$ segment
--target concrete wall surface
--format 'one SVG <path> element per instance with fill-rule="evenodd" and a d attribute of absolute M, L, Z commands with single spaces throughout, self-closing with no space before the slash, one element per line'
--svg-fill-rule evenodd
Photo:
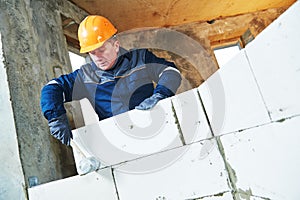
<path fill-rule="evenodd" d="M 11 199 L 19 199 L 21 200 L 26 199 L 25 181 L 21 164 L 18 145 L 13 113 L 12 108 L 6 72 L 4 62 L 2 46 L 1 35 L 0 36 L 0 139 L 0 146 L 6 151 L 0 151 L 0 158 L 1 162 L 0 169 L 0 200 Z"/>
<path fill-rule="evenodd" d="M 43 183 L 75 175 L 76 171 L 74 163 L 72 150 L 61 144 L 49 134 L 49 128 L 46 121 L 42 115 L 40 107 L 40 94 L 42 86 L 56 75 L 54 69 L 59 68 L 63 74 L 71 71 L 67 47 L 62 30 L 61 21 L 61 16 L 57 9 L 59 1 L 38 1 L 18 0 L 16 1 L 0 1 L 0 30 L 2 46 L 1 50 L 2 60 L 1 66 L 6 74 L 1 81 L 1 87 L 9 87 L 9 96 L 4 99 L 11 104 L 12 110 L 8 110 L 10 108 L 7 103 L 0 103 L 5 106 L 6 111 L 1 112 L 1 120 L 7 120 L 1 128 L 9 126 L 15 127 L 8 129 L 12 134 L 1 132 L 1 134 L 9 135 L 16 140 L 7 145 L 13 146 L 17 143 L 19 155 L 25 179 L 25 192 L 28 185 L 28 179 L 33 176 L 38 177 L 38 183 Z M 0 149 L 3 154 L 10 154 L 5 145 L 0 145 Z M 5 175 L 4 171 L 0 171 L 0 176 Z M 4 189 L 7 190 L 13 190 L 11 186 Z M 14 131 L 16 131 L 17 136 L 13 136 Z M 13 119 L 14 121 L 13 126 L 10 121 Z M 10 118 L 11 114 L 13 111 L 13 118 Z M 2 91 L 7 93 L 7 88 Z"/>
<path fill-rule="evenodd" d="M 144 200 L 181 200 L 185 199 L 226 200 L 248 199 L 253 200 L 295 200 L 299 199 L 300 171 L 300 142 L 300 59 L 299 55 L 300 47 L 300 2 L 297 1 L 233 59 L 215 73 L 199 87 L 161 101 L 153 110 L 143 112 L 135 110 L 74 130 L 73 148 L 83 157 L 93 156 L 102 162 L 102 168 L 87 175 L 78 176 L 37 186 L 29 189 L 30 200 L 71 199 L 97 199 Z"/>

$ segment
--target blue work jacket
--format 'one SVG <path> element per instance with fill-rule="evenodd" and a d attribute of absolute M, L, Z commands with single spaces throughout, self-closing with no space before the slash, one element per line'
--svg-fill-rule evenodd
<path fill-rule="evenodd" d="M 120 47 L 118 59 L 111 70 L 104 71 L 100 69 L 92 62 L 84 65 L 79 69 L 69 74 L 63 75 L 50 81 L 47 85 L 44 86 L 41 92 L 41 105 L 42 111 L 46 119 L 50 120 L 66 112 L 64 106 L 64 102 L 69 102 L 73 100 L 79 100 L 85 98 L 89 100 L 100 120 L 122 113 L 135 108 L 138 105 L 145 99 L 156 93 L 160 93 L 168 97 L 174 95 L 181 82 L 181 77 L 179 72 L 173 62 L 166 61 L 165 59 L 156 57 L 154 54 L 146 49 L 137 49 L 128 51 Z"/>

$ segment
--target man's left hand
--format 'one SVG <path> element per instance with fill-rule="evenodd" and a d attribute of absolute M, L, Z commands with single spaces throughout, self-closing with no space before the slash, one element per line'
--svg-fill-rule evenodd
<path fill-rule="evenodd" d="M 154 94 L 150 97 L 146 99 L 137 106 L 135 108 L 139 110 L 148 110 L 154 107 L 158 102 L 159 101 L 168 97 L 159 93 L 156 93 Z"/>

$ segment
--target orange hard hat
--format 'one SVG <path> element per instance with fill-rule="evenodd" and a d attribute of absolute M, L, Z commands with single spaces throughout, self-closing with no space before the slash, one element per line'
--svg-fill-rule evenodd
<path fill-rule="evenodd" d="M 115 34 L 116 34 L 117 30 L 114 26 L 109 20 L 104 17 L 95 15 L 90 15 L 85 18 L 80 24 L 78 30 L 78 36 L 80 44 L 80 53 L 84 53 L 92 51 L 102 46 L 104 42 L 110 38 Z"/>

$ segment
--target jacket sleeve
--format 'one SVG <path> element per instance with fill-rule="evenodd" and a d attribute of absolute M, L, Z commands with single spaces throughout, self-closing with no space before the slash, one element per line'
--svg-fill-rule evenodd
<path fill-rule="evenodd" d="M 176 92 L 181 83 L 182 78 L 179 71 L 173 62 L 166 61 L 164 58 L 160 58 L 156 56 L 151 52 L 147 50 L 145 56 L 145 62 L 149 73 L 153 81 L 157 83 L 154 93 L 159 93 L 164 95 L 168 97 L 173 96 Z"/>
<path fill-rule="evenodd" d="M 80 85 L 75 82 L 79 82 L 77 78 L 78 70 L 77 70 L 72 73 L 65 75 L 63 75 L 58 78 L 53 79 L 44 86 L 41 91 L 41 96 L 40 103 L 43 115 L 48 121 L 54 118 L 60 117 L 63 113 L 67 113 L 64 107 L 64 102 L 69 102 L 76 99 L 80 99 L 80 97 L 73 95 L 73 91 L 75 83 L 76 83 L 76 85 Z"/>

